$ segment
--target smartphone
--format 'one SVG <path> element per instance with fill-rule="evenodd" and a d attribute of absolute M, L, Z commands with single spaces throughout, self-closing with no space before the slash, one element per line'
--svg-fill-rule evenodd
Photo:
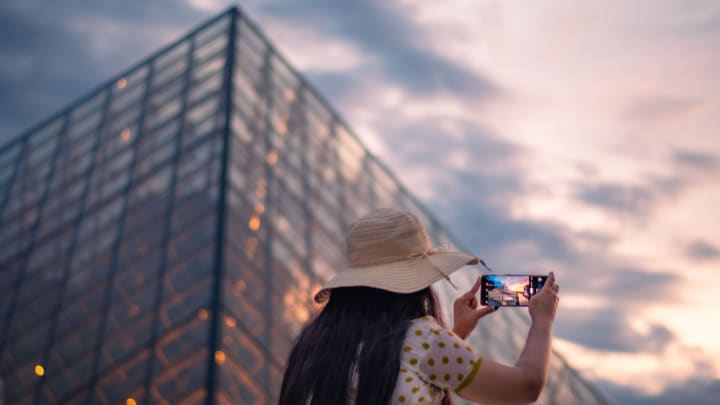
<path fill-rule="evenodd" d="M 546 282 L 548 277 L 547 275 L 509 275 L 487 274 L 482 276 L 481 283 L 481 304 L 485 306 L 527 306 L 530 298 L 540 290 Z"/>

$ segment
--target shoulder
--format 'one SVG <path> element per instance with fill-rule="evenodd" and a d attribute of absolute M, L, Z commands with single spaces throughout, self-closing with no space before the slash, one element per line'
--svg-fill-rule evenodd
<path fill-rule="evenodd" d="M 426 332 L 434 334 L 439 334 L 441 330 L 445 329 L 439 322 L 437 319 L 429 315 L 427 315 L 422 317 L 413 319 L 410 323 L 408 330 L 408 335 L 421 335 Z"/>
<path fill-rule="evenodd" d="M 437 319 L 431 316 L 422 316 L 424 317 L 413 319 L 411 322 L 406 335 L 406 341 L 416 341 L 419 337 L 423 340 L 436 340 L 441 337 L 445 337 L 454 340 L 458 339 L 462 340 L 453 332 L 441 325 Z"/>

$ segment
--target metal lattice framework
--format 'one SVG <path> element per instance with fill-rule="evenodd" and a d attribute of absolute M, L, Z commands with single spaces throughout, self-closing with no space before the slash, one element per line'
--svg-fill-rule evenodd
<path fill-rule="evenodd" d="M 271 403 L 277 398 L 284 362 L 295 336 L 315 308 L 310 296 L 343 263 L 342 240 L 349 221 L 376 206 L 404 207 L 418 213 L 435 244 L 455 242 L 443 228 L 372 154 L 361 144 L 330 106 L 299 76 L 247 18 L 233 7 L 112 80 L 0 149 L 0 371 L 6 400 L 11 404 Z M 528 319 L 512 311 L 503 311 L 471 338 L 484 354 L 500 360 L 514 361 L 524 339 Z M 555 354 L 550 379 L 539 403 L 602 403 L 603 399 Z M 440 297 L 448 302 L 454 292 L 438 284 Z M 470 275 L 455 276 L 460 284 L 470 285 Z"/>

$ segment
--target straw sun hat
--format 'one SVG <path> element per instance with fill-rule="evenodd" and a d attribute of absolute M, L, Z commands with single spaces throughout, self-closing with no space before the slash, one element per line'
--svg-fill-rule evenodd
<path fill-rule="evenodd" d="M 364 216 L 352 223 L 346 237 L 346 253 L 347 267 L 330 279 L 314 298 L 318 304 L 328 301 L 332 289 L 341 287 L 362 286 L 372 287 L 398 293 L 412 293 L 423 289 L 443 278 L 449 280 L 448 275 L 464 266 L 481 262 L 477 257 L 462 252 L 433 250 L 423 224 L 410 212 L 392 209 L 378 209 Z"/>

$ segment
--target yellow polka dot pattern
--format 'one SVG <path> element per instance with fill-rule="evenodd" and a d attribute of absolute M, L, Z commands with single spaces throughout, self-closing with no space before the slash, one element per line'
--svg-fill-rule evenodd
<path fill-rule="evenodd" d="M 443 327 L 432 317 L 427 316 L 412 320 L 402 348 L 400 374 L 393 394 L 391 404 L 414 404 L 418 403 L 436 405 L 441 403 L 443 395 L 443 389 L 453 389 L 462 388 L 474 377 L 481 359 L 474 349 L 456 335 Z"/>

